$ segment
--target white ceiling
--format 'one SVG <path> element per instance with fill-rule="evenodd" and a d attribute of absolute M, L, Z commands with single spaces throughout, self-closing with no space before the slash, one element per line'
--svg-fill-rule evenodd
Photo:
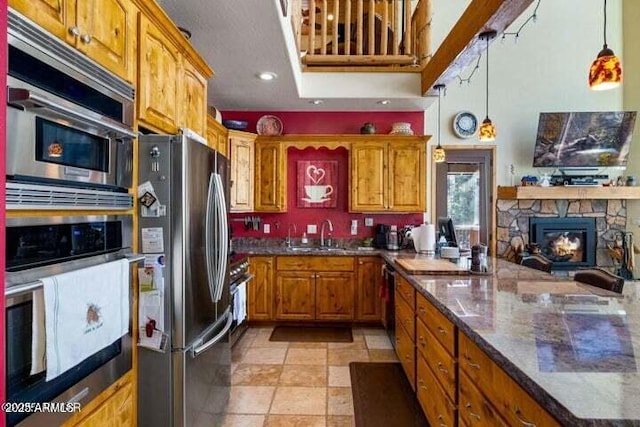
<path fill-rule="evenodd" d="M 420 96 L 420 73 L 301 73 L 297 59 L 288 17 L 283 19 L 279 0 L 157 0 L 160 5 L 177 25 L 189 30 L 192 34 L 191 43 L 215 72 L 214 78 L 209 81 L 208 103 L 220 110 L 277 111 L 303 111 L 308 110 L 323 111 L 423 111 L 433 102 L 434 98 Z M 275 72 L 279 78 L 270 82 L 259 81 L 255 75 L 262 71 Z M 310 104 L 312 99 L 321 99 L 325 102 L 320 105 Z M 382 99 L 390 99 L 389 105 L 378 104 Z"/>

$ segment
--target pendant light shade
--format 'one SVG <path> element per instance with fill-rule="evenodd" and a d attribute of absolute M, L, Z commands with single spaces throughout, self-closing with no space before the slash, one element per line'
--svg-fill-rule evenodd
<path fill-rule="evenodd" d="M 444 149 L 440 144 L 441 138 L 440 132 L 441 102 L 441 93 L 445 86 L 444 84 L 438 84 L 433 87 L 438 91 L 438 103 L 437 126 L 437 145 L 434 150 L 432 154 L 434 163 L 441 163 L 445 161 L 446 157 L 446 153 Z"/>
<path fill-rule="evenodd" d="M 611 49 L 608 48 L 606 40 L 606 0 L 604 0 L 604 24 L 603 28 L 604 40 L 603 49 L 598 53 L 597 57 L 591 65 L 589 73 L 589 85 L 592 90 L 608 90 L 619 86 L 622 81 L 622 66 L 620 61 Z"/>
<path fill-rule="evenodd" d="M 489 42 L 497 35 L 496 31 L 487 31 L 480 34 L 479 38 L 486 41 L 487 46 L 486 47 L 486 116 L 479 129 L 479 141 L 494 141 L 497 135 L 496 128 L 488 116 L 489 94 Z"/>

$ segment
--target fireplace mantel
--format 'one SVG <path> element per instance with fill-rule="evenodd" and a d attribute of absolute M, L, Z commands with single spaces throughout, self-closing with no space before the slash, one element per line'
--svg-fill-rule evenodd
<path fill-rule="evenodd" d="M 565 199 L 569 200 L 578 199 L 640 199 L 640 187 L 612 186 L 558 186 L 550 187 L 528 186 L 518 186 L 512 187 L 498 186 L 498 199 L 507 200 L 526 200 L 531 199 L 535 200 L 554 199 Z"/>

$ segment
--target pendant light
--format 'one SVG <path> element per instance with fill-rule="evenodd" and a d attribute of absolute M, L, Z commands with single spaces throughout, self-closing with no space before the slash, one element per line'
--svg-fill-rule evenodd
<path fill-rule="evenodd" d="M 603 35 L 604 40 L 603 49 L 598 53 L 597 57 L 592 64 L 590 68 L 588 82 L 591 89 L 596 90 L 607 90 L 620 86 L 622 79 L 622 67 L 620 61 L 611 49 L 608 48 L 606 38 L 606 22 L 607 17 L 606 12 L 606 0 L 604 0 L 604 26 Z"/>
<path fill-rule="evenodd" d="M 437 125 L 437 145 L 433 152 L 433 161 L 436 163 L 441 163 L 445 161 L 446 157 L 446 153 L 444 149 L 440 144 L 441 138 L 440 124 L 441 112 L 441 91 L 447 87 L 443 84 L 438 84 L 433 87 L 438 91 L 438 102 Z"/>
<path fill-rule="evenodd" d="M 489 93 L 489 42 L 497 35 L 496 31 L 487 31 L 480 34 L 479 38 L 486 41 L 486 112 L 486 116 L 479 129 L 479 141 L 494 141 L 496 137 L 496 129 L 488 115 Z"/>

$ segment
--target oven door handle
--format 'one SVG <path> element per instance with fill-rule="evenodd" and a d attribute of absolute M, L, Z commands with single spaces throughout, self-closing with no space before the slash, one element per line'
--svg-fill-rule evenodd
<path fill-rule="evenodd" d="M 45 108 L 57 115 L 65 116 L 67 119 L 70 117 L 79 122 L 91 125 L 110 132 L 114 132 L 117 136 L 135 138 L 137 135 L 133 130 L 121 125 L 120 123 L 108 117 L 100 115 L 90 110 L 79 107 L 69 102 L 59 101 L 55 101 L 44 95 L 35 91 L 21 88 L 8 87 L 7 92 L 7 102 L 12 104 L 19 105 L 27 109 Z"/>
<path fill-rule="evenodd" d="M 243 276 L 242 280 L 239 281 L 231 284 L 232 287 L 231 292 L 232 294 L 236 292 L 238 286 L 243 285 L 241 284 L 246 284 L 250 281 L 255 277 L 253 274 L 248 274 L 244 276 Z"/>

